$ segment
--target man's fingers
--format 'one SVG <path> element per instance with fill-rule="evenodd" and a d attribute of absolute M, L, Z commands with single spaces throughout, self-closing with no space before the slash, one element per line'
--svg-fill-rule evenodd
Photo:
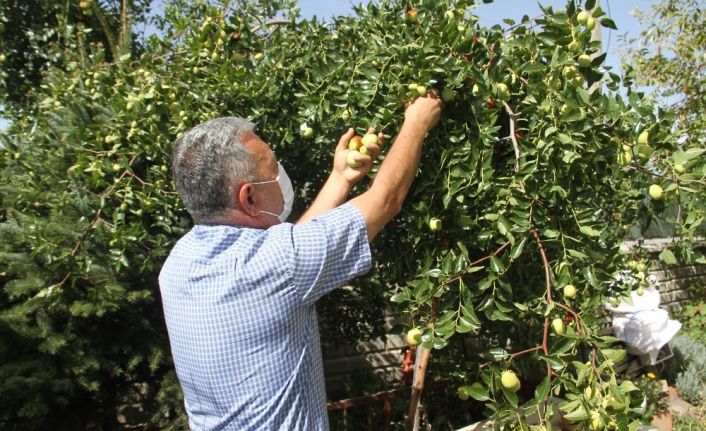
<path fill-rule="evenodd" d="M 373 158 L 369 155 L 366 155 L 359 153 L 353 157 L 354 160 L 360 164 L 360 166 L 354 167 L 351 166 L 351 168 L 356 169 L 368 169 L 372 166 L 372 162 Z"/>
<path fill-rule="evenodd" d="M 340 139 L 337 146 L 336 151 L 342 150 L 347 148 L 350 140 L 354 135 L 355 134 L 355 130 L 353 128 L 349 128 L 348 130 Z"/>
<path fill-rule="evenodd" d="M 368 155 L 362 154 L 360 156 L 370 159 L 370 163 L 378 157 L 384 144 L 384 134 L 381 132 L 377 134 L 378 140 L 378 144 L 369 144 L 365 146 L 368 151 Z M 338 143 L 336 150 L 337 152 L 339 151 L 348 149 L 348 145 L 351 138 L 355 135 L 355 131 L 353 128 L 349 128 L 347 132 L 342 136 Z M 371 127 L 367 132 L 369 134 L 375 134 L 375 129 Z"/>
<path fill-rule="evenodd" d="M 377 158 L 381 152 L 382 148 L 384 144 L 384 134 L 381 132 L 377 134 L 378 141 L 377 144 L 369 144 L 365 145 L 373 161 Z M 367 134 L 375 134 L 375 128 L 369 128 Z"/>

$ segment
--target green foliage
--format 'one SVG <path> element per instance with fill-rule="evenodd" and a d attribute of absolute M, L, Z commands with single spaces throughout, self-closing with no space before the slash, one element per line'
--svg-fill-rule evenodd
<path fill-rule="evenodd" d="M 124 52 L 139 52 L 139 47 L 131 30 L 133 24 L 144 23 L 151 0 L 131 0 L 125 3 L 129 8 L 126 15 L 126 32 L 120 34 L 121 5 L 117 2 L 89 0 L 60 2 L 37 0 L 1 0 L 0 8 L 0 102 L 13 108 L 10 112 L 21 110 L 36 101 L 37 89 L 41 85 L 43 73 L 48 69 L 65 67 L 65 50 L 80 51 L 79 59 L 83 65 L 88 55 L 95 52 L 101 52 L 109 59 L 116 58 Z"/>
<path fill-rule="evenodd" d="M 680 197 L 682 233 L 697 234 L 705 161 L 694 151 L 677 152 L 670 114 L 658 109 L 602 64 L 604 56 L 594 58 L 590 67 L 578 67 L 577 56 L 598 50 L 587 28 L 577 23 L 575 2 L 534 22 L 525 19 L 508 30 L 482 27 L 467 1 L 391 1 L 357 8 L 355 16 L 336 17 L 331 24 L 299 18 L 293 1 L 262 0 L 239 3 L 237 10 L 200 2 L 173 0 L 166 5 L 161 34 L 146 41 L 143 52 L 112 58 L 102 50 L 73 50 L 85 29 L 68 28 L 59 51 L 63 67 L 48 67 L 33 103 L 16 118 L 3 140 L 0 189 L 1 224 L 0 369 L 3 403 L 0 426 L 18 429 L 73 429 L 91 426 L 116 427 L 116 415 L 133 402 L 152 407 L 141 420 L 160 430 L 184 426 L 184 416 L 158 300 L 157 273 L 172 244 L 192 225 L 169 181 L 170 143 L 186 129 L 212 117 L 235 115 L 251 118 L 287 168 L 298 192 L 295 215 L 311 200 L 329 172 L 334 144 L 349 125 L 361 132 L 372 126 L 391 136 L 400 128 L 410 83 L 455 93 L 445 104 L 441 124 L 429 134 L 418 176 L 403 211 L 374 243 L 375 271 L 357 287 L 326 300 L 320 312 L 335 337 L 363 338 L 379 331 L 381 305 L 390 298 L 415 326 L 428 326 L 422 344 L 435 348 L 430 374 L 477 388 L 471 395 L 485 404 L 485 413 L 508 425 L 517 425 L 555 393 L 568 400 L 560 408 L 570 421 L 586 425 L 615 422 L 618 429 L 632 429 L 641 413 L 634 408 L 644 399 L 630 382 L 618 382 L 612 366 L 625 358 L 613 337 L 601 335 L 605 317 L 595 312 L 607 297 L 628 292 L 629 286 L 613 282 L 624 265 L 617 249 L 629 225 L 646 214 L 656 214 Z M 645 193 L 654 179 L 646 167 L 663 172 L 664 200 L 650 202 Z M 523 387 L 516 393 L 500 388 L 499 374 L 510 367 L 517 372 Z M 649 130 L 651 148 L 649 162 L 638 160 L 638 136 Z M 82 424 L 60 425 L 65 412 L 83 411 Z M 565 334 L 549 333 L 549 322 L 557 317 L 566 321 Z M 670 169 L 676 159 L 686 162 L 687 173 L 675 177 Z M 444 228 L 436 233 L 427 230 L 430 217 L 441 218 Z M 575 298 L 562 298 L 563 287 L 572 283 L 578 290 Z M 592 15 L 605 26 L 613 25 L 599 8 Z M 416 23 L 405 18 L 411 3 L 419 14 Z M 310 139 L 300 135 L 303 122 L 315 130 Z"/>
<path fill-rule="evenodd" d="M 681 333 L 688 336 L 694 340 L 698 340 L 702 342 L 706 341 L 706 302 L 702 300 L 685 305 L 681 312 L 680 320 L 682 323 Z"/>
<path fill-rule="evenodd" d="M 673 422 L 673 431 L 698 431 L 706 429 L 706 407 L 702 407 L 698 410 L 697 415 L 693 416 L 689 414 L 679 415 L 681 416 L 675 416 Z"/>
<path fill-rule="evenodd" d="M 643 394 L 645 402 L 641 408 L 643 409 L 642 420 L 643 423 L 649 423 L 653 418 L 655 414 L 667 412 L 669 408 L 669 402 L 667 393 L 663 391 L 663 384 L 658 380 L 656 380 L 656 376 L 650 372 L 643 376 L 637 381 L 636 385 L 641 393 Z"/>
<path fill-rule="evenodd" d="M 649 10 L 637 10 L 637 18 L 645 28 L 639 38 L 627 40 L 630 44 L 625 46 L 627 74 L 640 85 L 649 86 L 654 92 L 651 97 L 668 111 L 674 114 L 674 133 L 681 136 L 680 151 L 674 151 L 670 159 L 660 166 L 650 166 L 647 170 L 653 174 L 655 179 L 669 177 L 682 190 L 691 188 L 691 184 L 702 184 L 706 175 L 702 165 L 706 133 L 706 98 L 702 97 L 706 79 L 703 72 L 706 61 L 706 31 L 703 24 L 706 20 L 706 9 L 702 0 L 659 0 L 651 3 Z M 668 226 L 675 225 L 676 229 L 673 235 L 693 238 L 703 234 L 706 211 L 706 204 L 699 194 L 681 193 L 671 209 L 662 217 L 645 208 L 644 227 L 648 229 L 652 221 L 659 226 L 661 220 Z M 686 242 L 675 247 L 683 260 L 706 263 L 706 259 L 701 252 L 695 253 Z M 692 208 L 687 219 L 680 219 L 680 209 L 683 205 Z M 655 230 L 669 231 L 664 226 Z"/>
<path fill-rule="evenodd" d="M 703 24 L 706 20 L 706 11 L 703 0 L 659 0 L 651 4 L 649 10 L 637 10 L 637 18 L 645 27 L 639 38 L 633 41 L 633 47 L 629 47 L 630 62 L 634 69 L 634 73 L 639 83 L 655 87 L 656 95 L 677 114 L 678 126 L 690 137 L 686 147 L 702 147 L 706 137 L 704 133 L 706 122 L 706 102 L 702 96 L 705 79 L 703 69 L 706 58 L 706 31 Z"/>
<path fill-rule="evenodd" d="M 674 382 L 679 394 L 686 400 L 693 404 L 700 405 L 706 401 L 706 346 L 688 336 L 679 335 L 669 342 L 675 356 L 668 370 L 670 380 Z"/>

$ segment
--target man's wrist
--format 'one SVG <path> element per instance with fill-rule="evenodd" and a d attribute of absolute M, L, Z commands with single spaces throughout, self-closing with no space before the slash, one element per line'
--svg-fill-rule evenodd
<path fill-rule="evenodd" d="M 412 118 L 405 118 L 401 129 L 406 129 L 406 131 L 421 135 L 423 138 L 431 129 L 429 125 L 422 121 Z"/>
<path fill-rule="evenodd" d="M 340 173 L 334 170 L 331 173 L 327 181 L 328 185 L 343 194 L 348 195 L 352 189 L 354 185 L 349 181 Z"/>

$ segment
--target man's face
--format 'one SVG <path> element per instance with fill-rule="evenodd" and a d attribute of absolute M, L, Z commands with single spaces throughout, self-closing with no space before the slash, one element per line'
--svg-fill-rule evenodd
<path fill-rule="evenodd" d="M 264 142 L 254 133 L 250 132 L 246 132 L 241 137 L 243 144 L 251 153 L 256 166 L 256 170 L 258 177 L 255 181 L 267 181 L 274 180 L 278 174 L 278 169 L 277 160 L 273 152 L 268 145 Z M 253 190 L 257 202 L 261 202 L 261 209 L 276 214 L 280 214 L 284 207 L 284 201 L 281 191 L 277 182 L 273 182 L 262 184 L 254 185 Z M 271 225 L 278 224 L 279 220 L 276 217 L 264 214 L 264 216 L 272 220 Z"/>

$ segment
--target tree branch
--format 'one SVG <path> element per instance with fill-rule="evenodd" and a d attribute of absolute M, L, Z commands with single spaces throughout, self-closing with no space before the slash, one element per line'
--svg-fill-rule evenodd
<path fill-rule="evenodd" d="M 549 263 L 541 240 L 535 228 L 531 228 L 531 233 L 535 239 L 543 261 L 545 272 L 545 280 L 547 305 L 553 304 L 551 288 L 551 276 Z M 543 333 L 542 349 L 546 357 L 548 355 L 548 339 L 549 319 L 547 315 L 544 320 Z M 547 370 L 547 374 L 550 378 L 552 374 L 551 366 L 547 361 L 546 366 Z"/>
<path fill-rule="evenodd" d="M 294 21 L 288 20 L 271 20 L 273 21 L 269 21 L 263 25 L 259 24 L 250 29 L 250 32 L 253 33 L 259 30 L 264 27 L 268 27 L 274 25 L 285 25 L 294 23 Z"/>
<path fill-rule="evenodd" d="M 506 112 L 508 113 L 510 121 L 510 138 L 513 144 L 515 155 L 515 172 L 519 172 L 519 167 L 520 153 L 519 144 L 517 140 L 516 133 L 516 115 L 505 101 L 502 102 Z"/>
<path fill-rule="evenodd" d="M 405 429 L 409 431 L 418 431 L 418 425 L 417 414 L 422 391 L 423 391 L 427 367 L 430 359 L 431 349 L 421 347 L 421 354 L 418 361 L 415 365 L 411 399 L 408 414 L 407 421 Z M 439 298 L 434 298 L 432 305 L 432 310 L 429 322 L 427 324 L 428 328 L 433 329 L 438 312 L 439 302 Z"/>

